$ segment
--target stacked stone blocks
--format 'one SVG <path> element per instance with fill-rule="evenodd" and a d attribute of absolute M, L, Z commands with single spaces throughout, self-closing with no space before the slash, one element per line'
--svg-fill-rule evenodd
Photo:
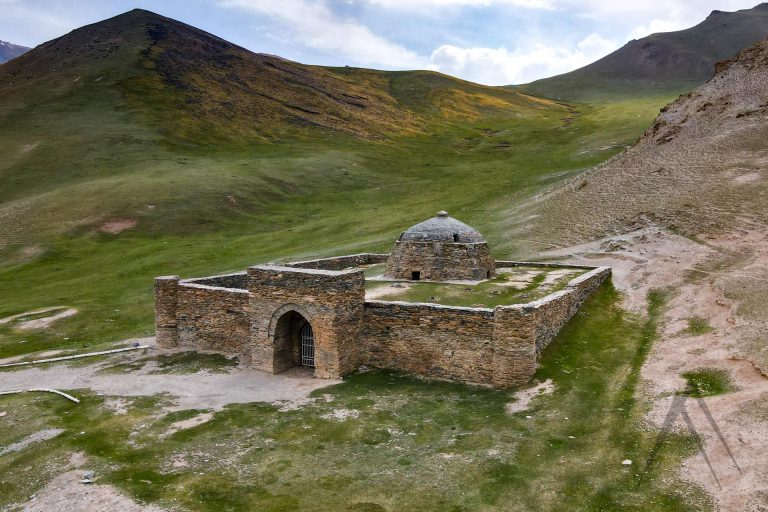
<path fill-rule="evenodd" d="M 470 308 L 401 302 L 365 301 L 365 274 L 359 269 L 338 270 L 356 265 L 382 262 L 387 255 L 355 255 L 284 265 L 260 265 L 249 268 L 248 272 L 181 281 L 177 276 L 159 277 L 155 281 L 157 343 L 164 347 L 180 346 L 236 353 L 250 360 L 253 367 L 273 373 L 282 371 L 289 364 L 275 343 L 280 320 L 287 315 L 299 315 L 311 324 L 315 338 L 315 377 L 338 378 L 363 365 L 400 370 L 429 377 L 454 380 L 503 388 L 524 384 L 533 377 L 539 355 L 583 302 L 610 274 L 610 268 L 583 267 L 590 271 L 569 282 L 565 289 L 534 302 L 489 308 Z M 497 261 L 494 266 L 503 267 L 540 264 Z M 575 268 L 567 265 L 545 264 L 542 266 Z"/>

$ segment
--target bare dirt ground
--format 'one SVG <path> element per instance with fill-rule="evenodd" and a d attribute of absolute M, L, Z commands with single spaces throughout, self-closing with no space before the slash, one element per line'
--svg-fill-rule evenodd
<path fill-rule="evenodd" d="M 554 385 L 550 378 L 545 381 L 539 383 L 532 387 L 519 391 L 515 393 L 516 401 L 507 404 L 506 409 L 507 413 L 512 414 L 524 411 L 528 409 L 532 400 L 536 397 L 545 394 L 551 393 L 555 390 Z"/>
<path fill-rule="evenodd" d="M 118 234 L 123 231 L 129 229 L 136 227 L 138 221 L 134 219 L 113 219 L 106 222 L 99 227 L 99 231 L 111 234 Z"/>
<path fill-rule="evenodd" d="M 18 442 L 5 447 L 0 447 L 0 455 L 21 450 L 27 446 L 33 443 L 47 440 L 57 436 L 65 431 L 61 429 L 45 429 L 32 434 Z"/>
<path fill-rule="evenodd" d="M 85 484 L 81 483 L 81 479 L 88 473 L 86 469 L 77 469 L 63 473 L 56 477 L 44 488 L 33 496 L 26 503 L 19 505 L 24 512 L 48 512 L 56 510 L 71 512 L 89 512 L 110 510 L 124 512 L 163 512 L 164 509 L 154 506 L 143 505 L 135 502 L 123 494 L 113 486 L 99 483 Z M 78 468 L 88 463 L 87 459 L 81 454 L 73 454 L 70 464 L 74 467 Z"/>
<path fill-rule="evenodd" d="M 721 369 L 728 372 L 737 388 L 734 392 L 702 399 L 720 433 L 712 425 L 696 399 L 688 399 L 685 406 L 697 431 L 704 439 L 705 452 L 709 463 L 702 454 L 692 455 L 681 469 L 682 476 L 698 484 L 711 494 L 722 511 L 765 511 L 768 506 L 768 423 L 765 417 L 750 413 L 756 402 L 768 400 L 768 379 L 765 373 L 765 340 L 758 335 L 766 331 L 760 294 L 750 293 L 751 287 L 765 290 L 768 284 L 764 278 L 768 265 L 768 245 L 763 231 L 742 232 L 725 236 L 704 236 L 705 244 L 657 228 L 646 228 L 634 232 L 552 252 L 550 256 L 574 255 L 569 261 L 613 266 L 613 282 L 624 294 L 628 309 L 642 312 L 649 290 L 664 289 L 671 293 L 660 335 L 642 371 L 649 408 L 647 419 L 655 428 L 660 429 L 674 399 L 673 393 L 685 388 L 686 382 L 680 374 L 703 367 Z M 712 330 L 698 334 L 687 332 L 688 320 L 693 317 L 704 318 Z M 681 415 L 674 422 L 675 429 L 687 429 Z"/>
<path fill-rule="evenodd" d="M 270 374 L 241 365 L 227 373 L 211 373 L 203 371 L 192 374 L 152 374 L 158 368 L 152 361 L 139 370 L 123 373 L 99 373 L 104 367 L 119 363 L 130 363 L 148 356 L 142 350 L 109 358 L 101 363 L 84 366 L 74 366 L 58 363 L 2 373 L 2 389 L 25 389 L 42 386 L 69 390 L 90 389 L 100 394 L 117 397 L 143 396 L 167 393 L 174 397 L 173 410 L 190 409 L 196 408 L 217 410 L 231 403 L 265 402 L 283 404 L 306 399 L 312 391 L 341 382 L 336 380 L 312 378 L 307 372 L 299 368 L 277 375 Z M 153 348 L 148 354 L 156 354 L 169 352 Z"/>

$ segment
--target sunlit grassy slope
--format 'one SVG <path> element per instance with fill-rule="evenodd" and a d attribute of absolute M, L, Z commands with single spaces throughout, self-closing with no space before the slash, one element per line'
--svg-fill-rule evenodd
<path fill-rule="evenodd" d="M 385 72 L 348 68 L 318 68 L 251 53 L 185 25 L 139 10 L 53 40 L 0 69 L 0 317 L 50 305 L 73 305 L 81 312 L 44 333 L 19 334 L 0 326 L 0 357 L 50 348 L 80 347 L 152 333 L 152 276 L 168 274 L 197 275 L 237 269 L 269 260 L 385 249 L 402 229 L 444 209 L 486 234 L 498 256 L 515 253 L 519 241 L 507 238 L 499 211 L 558 181 L 609 157 L 635 141 L 669 97 L 643 97 L 595 105 L 565 105 L 499 88 L 483 87 L 432 72 Z M 97 228 L 111 219 L 134 219 L 138 226 L 117 234 L 103 233 Z"/>

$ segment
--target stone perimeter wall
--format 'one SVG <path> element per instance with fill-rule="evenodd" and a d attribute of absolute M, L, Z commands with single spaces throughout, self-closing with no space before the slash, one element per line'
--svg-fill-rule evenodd
<path fill-rule="evenodd" d="M 247 290 L 220 286 L 212 286 L 204 283 L 240 283 L 244 273 L 225 276 L 185 280 L 181 280 L 176 276 L 161 277 L 155 279 L 155 301 L 157 340 L 158 345 L 169 347 L 180 346 L 194 348 L 200 350 L 212 350 L 247 355 L 250 351 L 250 319 L 249 294 Z"/>
<path fill-rule="evenodd" d="M 570 281 L 565 289 L 535 302 L 490 308 L 466 308 L 426 304 L 380 301 L 367 301 L 365 309 L 361 361 L 371 366 L 402 370 L 419 375 L 487 385 L 502 388 L 520 385 L 528 382 L 534 375 L 539 355 L 582 304 L 610 275 L 610 268 L 551 264 L 555 268 L 589 268 L 589 272 Z M 513 262 L 497 261 L 498 268 L 512 266 Z M 528 263 L 519 265 L 537 265 Z"/>
<path fill-rule="evenodd" d="M 436 378 L 486 384 L 492 381 L 493 336 L 493 310 L 485 308 L 466 308 L 402 302 L 366 301 L 361 341 L 361 360 L 363 364 L 375 367 L 401 370 L 410 373 Z"/>
<path fill-rule="evenodd" d="M 424 376 L 493 386 L 502 388 L 524 384 L 533 377 L 539 355 L 582 304 L 610 275 L 610 268 L 502 261 L 495 261 L 497 268 L 525 265 L 586 269 L 590 271 L 570 281 L 565 289 L 535 302 L 490 308 L 468 308 L 400 302 L 364 301 L 365 285 L 363 271 L 316 270 L 317 266 L 342 267 L 381 262 L 382 255 L 354 255 L 282 266 L 264 265 L 250 268 L 249 272 L 180 281 L 178 276 L 158 277 L 155 282 L 157 340 L 160 346 L 184 346 L 239 354 L 252 359 L 254 367 L 273 372 L 271 345 L 277 318 L 293 310 L 310 321 L 315 332 L 317 354 L 316 377 L 337 378 L 364 364 L 376 367 L 396 369 Z M 235 289 L 206 283 L 239 285 Z M 247 288 L 240 288 L 244 278 Z"/>

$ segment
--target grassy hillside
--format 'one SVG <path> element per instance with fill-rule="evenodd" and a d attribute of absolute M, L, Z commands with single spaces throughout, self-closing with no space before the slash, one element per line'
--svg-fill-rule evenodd
<path fill-rule="evenodd" d="M 278 259 L 374 249 L 385 250 L 399 231 L 443 208 L 486 233 L 498 254 L 513 252 L 520 242 L 505 235 L 498 210 L 619 152 L 643 131 L 667 97 L 627 100 L 599 106 L 565 105 L 502 89 L 481 86 L 430 72 L 385 72 L 347 68 L 322 69 L 250 53 L 203 32 L 145 11 L 134 11 L 42 45 L 0 69 L 0 297 L 0 317 L 50 305 L 69 304 L 82 313 L 59 323 L 53 331 L 20 334 L 0 327 L 0 357 L 56 346 L 65 348 L 104 343 L 152 332 L 152 276 L 167 274 L 197 275 L 242 268 L 251 264 Z M 121 224 L 136 227 L 117 233 L 103 232 Z M 180 49 L 191 49 L 189 64 Z M 352 94 L 363 107 L 350 104 Z"/>
<path fill-rule="evenodd" d="M 185 25 L 142 11 L 135 11 L 54 40 L 0 69 L 0 318 L 48 306 L 70 306 L 79 312 L 45 330 L 19 331 L 0 323 L 0 358 L 52 350 L 87 351 L 153 333 L 152 277 L 161 274 L 203 275 L 239 269 L 260 262 L 371 250 L 386 251 L 401 229 L 445 209 L 487 236 L 497 257 L 512 257 L 534 244 L 549 246 L 531 236 L 512 235 L 510 227 L 535 221 L 528 208 L 507 214 L 536 194 L 616 154 L 637 139 L 669 97 L 648 95 L 597 104 L 563 104 L 500 88 L 485 87 L 430 72 L 386 72 L 349 68 L 319 68 L 252 53 Z M 327 392 L 333 398 L 281 413 L 269 404 L 230 405 L 207 423 L 161 439 L 169 424 L 197 415 L 195 409 L 162 414 L 170 399 L 166 395 L 124 398 L 126 415 L 107 410 L 106 397 L 78 391 L 84 402 L 75 406 L 45 398 L 8 397 L 0 442 L 5 446 L 43 428 L 64 428 L 62 435 L 3 457 L 0 504 L 24 501 L 67 467 L 71 451 L 85 453 L 102 483 L 112 483 L 138 500 L 197 510 L 316 510 L 319 502 L 330 510 L 389 510 L 551 510 L 567 499 L 575 510 L 706 510 L 706 498 L 673 475 L 681 459 L 692 451 L 691 439 L 673 435 L 660 458 L 643 460 L 655 439 L 637 426 L 647 406 L 635 401 L 640 367 L 656 334 L 662 300 L 654 295 L 647 320 L 622 312 L 616 291 L 604 286 L 547 352 L 537 378 L 553 380 L 557 391 L 537 399 L 529 413 L 506 414 L 511 393 L 443 383 L 429 383 L 385 372 L 355 376 Z M 338 406 L 357 410 L 361 415 L 341 424 L 321 418 Z M 189 466 L 171 467 L 174 456 L 189 454 Z M 136 365 L 119 365 L 111 371 L 136 371 Z"/>
<path fill-rule="evenodd" d="M 638 40 L 632 40 L 620 49 L 589 65 L 569 73 L 536 81 L 521 87 L 520 90 L 545 97 L 574 101 L 601 101 L 624 96 L 635 97 L 639 94 L 682 94 L 704 83 L 714 75 L 716 63 L 731 58 L 740 51 L 768 37 L 768 3 L 763 3 L 751 9 L 734 12 L 713 11 L 703 22 L 689 29 L 674 32 L 653 34 Z"/>

